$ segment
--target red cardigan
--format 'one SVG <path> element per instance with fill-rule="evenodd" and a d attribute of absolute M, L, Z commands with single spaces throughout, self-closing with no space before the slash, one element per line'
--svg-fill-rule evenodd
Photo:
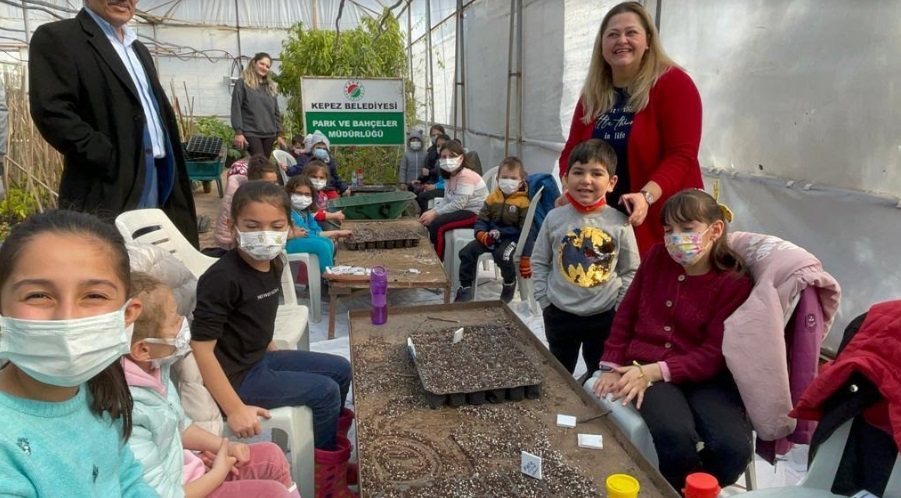
<path fill-rule="evenodd" d="M 880 421 L 887 421 L 896 444 L 901 448 L 901 379 L 898 374 L 901 363 L 901 300 L 873 304 L 860 328 L 842 352 L 832 361 L 821 367 L 820 374 L 805 391 L 790 416 L 810 420 L 820 420 L 825 404 L 837 390 L 845 388 L 848 380 L 854 372 L 858 372 L 874 383 L 887 402 L 871 405 L 864 413 L 866 419 L 873 425 L 884 428 Z"/>
<path fill-rule="evenodd" d="M 664 230 L 659 220 L 661 207 L 669 197 L 685 188 L 703 188 L 698 156 L 701 133 L 702 111 L 700 96 L 691 78 L 683 70 L 672 68 L 660 77 L 650 92 L 648 105 L 635 115 L 628 142 L 628 161 L 630 182 L 632 191 L 637 191 L 649 181 L 654 181 L 662 188 L 662 197 L 654 202 L 643 224 L 635 228 L 635 233 L 642 258 L 651 247 L 662 240 Z M 591 138 L 595 124 L 594 120 L 585 125 L 582 120 L 584 114 L 581 98 L 575 109 L 568 138 L 559 160 L 560 178 L 566 173 L 569 156 L 573 148 L 580 143 Z"/>
<path fill-rule="evenodd" d="M 710 379 L 725 369 L 726 365 L 722 350 L 724 322 L 748 297 L 752 288 L 751 279 L 746 275 L 738 277 L 734 272 L 724 272 L 713 269 L 704 275 L 687 276 L 682 267 L 671 258 L 662 244 L 656 244 L 649 252 L 647 258 L 643 260 L 616 313 L 610 336 L 605 343 L 602 361 L 628 366 L 633 360 L 643 363 L 665 361 L 670 372 L 672 382 L 699 382 Z"/>

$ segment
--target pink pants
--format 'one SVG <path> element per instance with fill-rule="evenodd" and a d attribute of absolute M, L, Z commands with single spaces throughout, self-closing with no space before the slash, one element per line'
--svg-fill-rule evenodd
<path fill-rule="evenodd" d="M 249 445 L 250 453 L 250 461 L 238 469 L 238 475 L 230 474 L 226 479 L 208 498 L 264 498 L 273 497 L 277 498 L 290 496 L 287 489 L 293 482 L 284 453 L 278 446 L 272 443 L 264 442 Z"/>

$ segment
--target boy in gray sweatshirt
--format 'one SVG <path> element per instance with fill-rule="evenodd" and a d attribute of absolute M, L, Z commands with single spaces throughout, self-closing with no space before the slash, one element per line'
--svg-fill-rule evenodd
<path fill-rule="evenodd" d="M 597 370 L 605 342 L 610 333 L 616 308 L 624 296 L 639 265 L 639 254 L 634 232 L 625 215 L 606 205 L 606 193 L 612 192 L 616 182 L 616 155 L 610 145 L 600 139 L 592 139 L 578 145 L 571 154 L 564 182 L 568 204 L 554 209 L 546 217 L 536 239 L 531 259 L 534 282 L 534 296 L 542 307 L 546 335 L 550 351 L 571 374 L 576 368 L 580 347 L 589 373 Z"/>

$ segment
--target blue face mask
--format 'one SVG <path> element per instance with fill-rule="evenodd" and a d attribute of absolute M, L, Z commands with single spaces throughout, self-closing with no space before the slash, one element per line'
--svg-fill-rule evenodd
<path fill-rule="evenodd" d="M 314 149 L 313 153 L 316 158 L 321 160 L 325 162 L 329 162 L 329 154 L 327 150 L 325 149 Z"/>

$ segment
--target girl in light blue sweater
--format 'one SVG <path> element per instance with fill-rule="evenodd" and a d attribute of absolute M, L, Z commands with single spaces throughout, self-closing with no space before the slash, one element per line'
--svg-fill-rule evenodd
<path fill-rule="evenodd" d="M 8 362 L 0 372 L 0 483 L 0 491 L 4 496 L 37 497 L 63 496 L 152 497 L 158 496 L 143 480 L 142 471 L 126 442 L 131 431 L 132 401 L 119 359 L 129 348 L 129 329 L 141 311 L 141 303 L 128 299 L 130 283 L 129 260 L 122 238 L 113 226 L 87 214 L 65 211 L 51 211 L 34 215 L 13 229 L 0 250 L 0 363 Z"/>

